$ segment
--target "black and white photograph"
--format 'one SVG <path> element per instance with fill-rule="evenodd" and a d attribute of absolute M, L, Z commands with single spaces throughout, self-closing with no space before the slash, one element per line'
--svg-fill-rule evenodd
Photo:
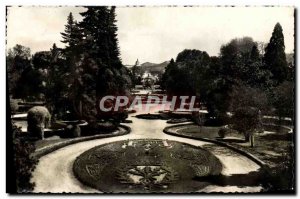
<path fill-rule="evenodd" d="M 6 135 L 6 167 L 7 193 L 12 194 L 146 194 L 266 194 L 283 193 L 296 194 L 296 176 L 295 101 L 296 71 L 295 50 L 296 36 L 295 32 L 296 8 L 292 6 L 202 6 L 198 5 L 138 6 L 59 5 L 55 6 L 19 5 L 6 5 L 6 42 L 5 51 L 6 73 Z"/>

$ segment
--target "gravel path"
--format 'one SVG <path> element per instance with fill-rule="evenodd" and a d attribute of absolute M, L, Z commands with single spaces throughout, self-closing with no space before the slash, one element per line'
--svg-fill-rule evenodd
<path fill-rule="evenodd" d="M 40 160 L 33 174 L 32 182 L 36 184 L 34 192 L 46 192 L 59 193 L 63 192 L 78 193 L 94 193 L 100 191 L 87 187 L 78 181 L 73 174 L 72 169 L 73 162 L 78 155 L 89 149 L 98 145 L 121 140 L 146 138 L 165 139 L 183 142 L 198 146 L 204 146 L 202 145 L 211 146 L 220 150 L 213 150 L 212 152 L 220 160 L 223 165 L 223 169 L 222 174 L 230 176 L 234 174 L 246 174 L 250 172 L 257 171 L 260 167 L 255 163 L 249 159 L 228 149 L 206 142 L 172 136 L 163 133 L 163 129 L 167 126 L 173 124 L 167 124 L 166 121 L 160 120 L 147 120 L 139 119 L 131 116 L 128 118 L 134 122 L 130 124 L 125 124 L 132 128 L 132 132 L 130 134 L 122 136 L 88 141 L 75 144 L 62 148 L 40 158 Z M 261 190 L 261 186 L 246 186 L 242 187 L 232 186 L 209 186 L 202 190 L 198 190 L 208 192 L 214 191 L 233 192 L 257 192 Z M 223 150 L 226 151 L 225 153 L 219 152 Z"/>

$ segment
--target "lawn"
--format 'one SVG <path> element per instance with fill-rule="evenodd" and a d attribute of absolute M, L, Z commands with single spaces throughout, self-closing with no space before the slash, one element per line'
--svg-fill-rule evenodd
<path fill-rule="evenodd" d="M 293 139 L 293 133 L 288 133 L 264 131 L 263 133 L 258 133 L 254 135 L 255 139 L 255 146 L 251 147 L 249 142 L 244 142 L 244 136 L 235 131 L 228 133 L 224 139 L 221 139 L 218 134 L 218 132 L 221 127 L 211 127 L 205 126 L 201 127 L 197 125 L 193 124 L 188 125 L 180 126 L 174 128 L 177 134 L 188 136 L 192 138 L 206 138 L 213 139 L 224 142 L 251 153 L 266 163 L 271 167 L 276 167 L 280 163 L 281 163 L 284 156 L 291 156 L 293 151 L 292 150 L 294 146 Z"/>
<path fill-rule="evenodd" d="M 227 134 L 225 138 L 221 139 L 218 134 L 219 127 L 201 127 L 193 124 L 191 125 L 178 126 L 169 130 L 176 134 L 187 136 L 191 138 L 206 138 L 220 141 L 228 144 L 244 151 L 248 152 L 261 160 L 266 163 L 269 169 L 271 175 L 270 176 L 272 182 L 272 186 L 276 188 L 276 186 L 282 189 L 291 190 L 292 182 L 294 179 L 293 157 L 295 148 L 294 143 L 294 133 L 289 132 L 280 128 L 278 132 L 270 131 L 265 131 L 262 133 L 258 133 L 254 135 L 254 147 L 251 147 L 249 142 L 245 142 L 243 135 L 233 131 L 229 134 Z"/>

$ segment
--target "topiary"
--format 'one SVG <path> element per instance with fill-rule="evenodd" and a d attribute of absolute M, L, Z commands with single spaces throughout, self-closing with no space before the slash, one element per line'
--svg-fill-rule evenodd
<path fill-rule="evenodd" d="M 51 116 L 47 108 L 42 106 L 35 106 L 28 111 L 27 118 L 28 127 L 27 128 L 28 132 L 35 137 L 40 137 L 38 138 L 44 139 L 44 128 L 50 127 Z"/>

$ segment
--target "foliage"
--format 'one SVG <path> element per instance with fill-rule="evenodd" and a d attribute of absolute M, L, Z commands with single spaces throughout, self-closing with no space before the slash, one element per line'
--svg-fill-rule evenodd
<path fill-rule="evenodd" d="M 71 90 L 73 91 L 71 98 L 73 102 L 74 106 L 74 109 L 77 115 L 80 119 L 84 119 L 88 121 L 97 119 L 96 118 L 97 114 L 96 99 L 97 101 L 96 94 L 96 75 L 94 75 L 98 73 L 98 69 L 94 59 L 90 58 L 84 58 L 82 61 L 82 65 L 79 66 L 78 70 L 76 70 L 76 78 L 73 87 L 75 87 Z"/>
<path fill-rule="evenodd" d="M 127 69 L 123 66 L 119 57 L 119 51 L 117 37 L 117 29 L 115 17 L 115 7 L 110 8 L 103 6 L 98 7 L 92 6 L 87 8 L 86 12 L 80 13 L 84 19 L 79 23 L 74 22 L 72 14 L 69 15 L 67 24 L 64 33 L 62 33 L 63 41 L 68 44 L 64 52 L 66 57 L 67 63 L 71 68 L 70 73 L 73 78 L 70 82 L 71 86 L 69 95 L 70 99 L 73 103 L 75 112 L 80 119 L 84 119 L 91 122 L 102 118 L 102 112 L 98 107 L 98 103 L 103 96 L 108 95 L 128 95 L 129 93 L 128 89 L 131 85 L 131 80 Z"/>
<path fill-rule="evenodd" d="M 163 73 L 162 82 L 163 86 L 167 91 L 169 95 L 195 95 L 199 96 L 204 95 L 205 90 L 205 86 L 206 74 L 210 59 L 208 53 L 197 50 L 185 50 L 177 55 L 176 62 L 172 59 L 166 68 L 164 75 Z"/>
<path fill-rule="evenodd" d="M 34 183 L 30 182 L 31 176 L 32 178 L 32 173 L 35 168 L 36 163 L 37 164 L 38 160 L 31 156 L 35 149 L 34 143 L 31 142 L 26 140 L 21 134 L 22 134 L 21 130 L 18 128 L 13 124 L 12 125 L 12 129 L 14 137 L 13 143 L 14 147 L 14 156 L 16 177 L 17 191 L 18 192 L 28 192 L 32 191 L 34 187 Z"/>
<path fill-rule="evenodd" d="M 264 70 L 257 46 L 257 43 L 252 40 L 254 39 L 247 37 L 239 39 L 235 39 L 225 45 L 221 46 L 221 55 L 220 57 L 223 65 L 222 70 L 222 74 L 227 84 L 231 87 L 238 82 L 242 81 L 254 87 L 261 87 L 268 82 L 268 78 L 269 76 L 268 71 Z"/>
<path fill-rule="evenodd" d="M 41 52 L 37 52 L 33 55 L 32 59 L 32 63 L 35 69 L 48 69 L 50 65 L 51 59 L 51 52 L 47 51 L 39 51 Z"/>
<path fill-rule="evenodd" d="M 50 51 L 51 55 L 50 60 L 50 66 L 47 71 L 46 82 L 46 87 L 45 92 L 47 107 L 55 119 L 60 119 L 64 117 L 68 111 L 72 110 L 71 106 L 71 102 L 69 98 L 70 89 L 72 81 L 70 69 L 68 65 L 66 60 L 62 56 L 62 49 L 56 47 L 56 44 L 52 44 L 54 45 Z"/>
<path fill-rule="evenodd" d="M 273 76 L 272 77 L 272 81 L 273 79 L 275 85 L 277 85 L 283 82 L 287 77 L 287 64 L 285 50 L 284 40 L 283 31 L 281 25 L 277 23 L 274 28 L 270 41 L 265 50 L 264 58 L 264 62 L 266 69 L 270 70 Z"/>
<path fill-rule="evenodd" d="M 38 137 L 42 139 L 44 139 L 44 128 L 46 128 L 50 127 L 51 123 L 51 116 L 47 108 L 42 106 L 35 106 L 30 109 L 29 110 L 27 114 L 28 132 L 34 137 Z"/>
<path fill-rule="evenodd" d="M 295 57 L 294 53 L 289 53 L 291 54 L 286 54 L 287 61 L 288 67 L 287 81 L 295 81 Z"/>
<path fill-rule="evenodd" d="M 229 109 L 232 102 L 232 95 L 234 87 L 243 84 L 254 89 L 263 90 L 270 86 L 270 77 L 271 75 L 269 71 L 263 68 L 261 57 L 257 46 L 258 44 L 249 37 L 243 37 L 245 38 L 231 40 L 228 44 L 222 46 L 221 49 L 220 57 L 218 58 L 211 59 L 210 69 L 209 70 L 212 75 L 210 76 L 211 80 L 210 88 L 208 90 L 207 107 L 210 115 L 218 118 L 222 120 L 226 120 L 226 113 Z"/>
<path fill-rule="evenodd" d="M 294 89 L 294 83 L 290 81 L 285 81 L 273 89 L 273 92 L 270 98 L 272 98 L 270 100 L 275 108 L 276 110 L 276 116 L 277 114 L 280 118 L 285 117 L 289 117 L 293 119 L 294 115 L 294 103 L 295 98 Z"/>
<path fill-rule="evenodd" d="M 245 136 L 245 140 L 248 141 L 249 141 L 249 137 L 256 131 L 260 131 L 260 129 L 262 126 L 261 120 L 259 118 L 260 113 L 259 112 L 257 109 L 253 108 L 245 107 L 247 108 L 242 108 L 236 109 L 232 117 L 233 127 L 233 129 L 237 130 L 239 132 L 244 134 Z"/>
<path fill-rule="evenodd" d="M 50 65 L 50 53 L 46 51 L 38 52 L 34 54 L 32 58 L 30 56 L 30 49 L 26 47 L 17 44 L 14 48 L 8 51 L 7 60 L 7 68 L 8 76 L 9 92 L 13 98 L 30 99 L 37 99 L 39 100 L 45 91 L 46 76 L 47 70 Z"/>
<path fill-rule="evenodd" d="M 215 117 L 219 124 L 225 124 L 228 116 L 226 114 L 227 109 L 228 111 L 229 103 L 229 99 L 228 94 L 229 90 L 229 86 L 223 74 L 222 73 L 222 68 L 223 66 L 220 58 L 218 57 L 211 57 L 211 60 L 209 69 L 207 73 L 206 78 L 209 80 L 206 85 L 207 86 L 206 91 L 205 100 L 205 104 L 207 108 L 208 112 L 208 116 L 213 117 Z"/>
<path fill-rule="evenodd" d="M 262 63 L 256 41 L 255 43 L 251 37 L 243 37 L 245 38 L 231 40 L 228 44 L 222 46 L 221 49 L 220 57 L 209 57 L 207 53 L 196 50 L 185 50 L 178 54 L 176 61 L 172 60 L 167 67 L 161 81 L 162 86 L 166 89 L 169 95 L 179 94 L 199 96 L 201 101 L 207 108 L 210 116 L 215 117 L 224 122 L 227 118 L 226 113 L 229 108 L 231 99 L 230 94 L 234 85 L 238 85 L 241 81 L 252 87 L 263 88 L 267 87 L 269 79 L 270 73 L 262 68 Z"/>
<path fill-rule="evenodd" d="M 14 49 L 9 49 L 8 51 L 8 55 L 11 57 L 19 57 L 23 59 L 29 59 L 31 55 L 30 50 L 30 48 L 17 44 L 17 45 L 12 48 Z"/>
<path fill-rule="evenodd" d="M 247 107 L 254 107 L 264 112 L 268 110 L 269 109 L 268 102 L 268 98 L 266 93 L 262 90 L 257 88 L 253 88 L 247 85 L 243 84 L 239 84 L 239 85 L 234 86 L 231 93 L 230 94 L 231 100 L 230 109 L 228 110 L 233 111 L 238 108 Z"/>
<path fill-rule="evenodd" d="M 225 126 L 225 127 L 220 128 L 219 132 L 218 130 L 218 134 L 221 138 L 225 138 L 226 136 L 230 131 L 230 129 L 229 128 Z"/>
<path fill-rule="evenodd" d="M 65 129 L 65 133 L 67 137 L 76 138 L 76 137 L 80 137 L 81 135 L 81 130 L 79 126 L 80 125 L 73 125 L 69 124 L 71 125 L 67 125 Z"/>
<path fill-rule="evenodd" d="M 255 132 L 260 132 L 262 128 L 262 112 L 268 109 L 268 103 L 266 94 L 260 90 L 249 87 L 244 85 L 235 86 L 231 94 L 231 105 L 230 109 L 231 109 L 233 115 L 231 119 L 232 123 L 234 129 L 244 134 L 247 141 L 250 135 Z"/>
<path fill-rule="evenodd" d="M 17 87 L 18 87 L 17 83 L 23 71 L 30 66 L 30 49 L 27 47 L 17 44 L 16 46 L 11 49 L 8 50 L 8 53 L 6 57 L 6 64 L 7 68 L 8 80 L 9 94 L 15 97 L 18 89 Z"/>
<path fill-rule="evenodd" d="M 62 42 L 67 44 L 67 47 L 65 48 L 72 47 L 75 45 L 76 45 L 76 41 L 74 37 L 73 38 L 74 32 L 75 27 L 76 29 L 76 22 L 74 20 L 72 12 L 70 12 L 67 19 L 67 24 L 65 26 L 65 31 L 61 33 L 63 39 Z"/>
<path fill-rule="evenodd" d="M 31 66 L 30 65 L 23 71 L 22 71 L 21 75 L 17 82 L 15 90 L 15 98 L 27 99 L 28 98 L 32 97 L 38 99 L 39 99 L 45 88 L 43 83 L 45 79 L 42 71 L 41 70 L 37 70 Z"/>
<path fill-rule="evenodd" d="M 291 154 L 294 154 L 294 150 L 292 146 L 289 146 L 288 152 L 283 152 L 281 155 L 282 159 L 281 160 L 276 167 L 272 168 L 269 173 L 268 179 L 271 183 L 271 191 L 285 190 L 285 191 L 294 189 L 295 181 L 295 167 L 294 156 Z"/>
<path fill-rule="evenodd" d="M 120 58 L 120 50 L 118 44 L 117 33 L 118 29 L 116 23 L 117 22 L 115 18 L 116 18 L 115 9 L 116 9 L 115 6 L 112 6 L 108 14 L 108 43 L 110 47 L 109 49 L 110 51 L 110 64 L 118 68 L 122 68 L 122 64 Z"/>
<path fill-rule="evenodd" d="M 231 100 L 231 93 L 234 86 L 237 86 L 242 83 L 250 87 L 256 88 L 263 91 L 271 85 L 270 80 L 271 74 L 269 70 L 264 69 L 259 51 L 257 45 L 250 36 L 239 39 L 233 39 L 228 44 L 221 46 L 221 52 L 219 57 L 209 57 L 206 52 L 202 52 L 197 50 L 185 50 L 178 54 L 176 61 L 171 60 L 164 73 L 161 81 L 162 87 L 166 89 L 169 95 L 194 95 L 199 96 L 202 103 L 206 106 L 211 117 L 216 117 L 222 123 L 226 122 L 227 118 L 226 112 L 229 111 Z"/>
<path fill-rule="evenodd" d="M 10 99 L 10 105 L 11 113 L 14 114 L 18 111 L 19 107 L 18 103 L 19 101 L 15 99 Z"/>

